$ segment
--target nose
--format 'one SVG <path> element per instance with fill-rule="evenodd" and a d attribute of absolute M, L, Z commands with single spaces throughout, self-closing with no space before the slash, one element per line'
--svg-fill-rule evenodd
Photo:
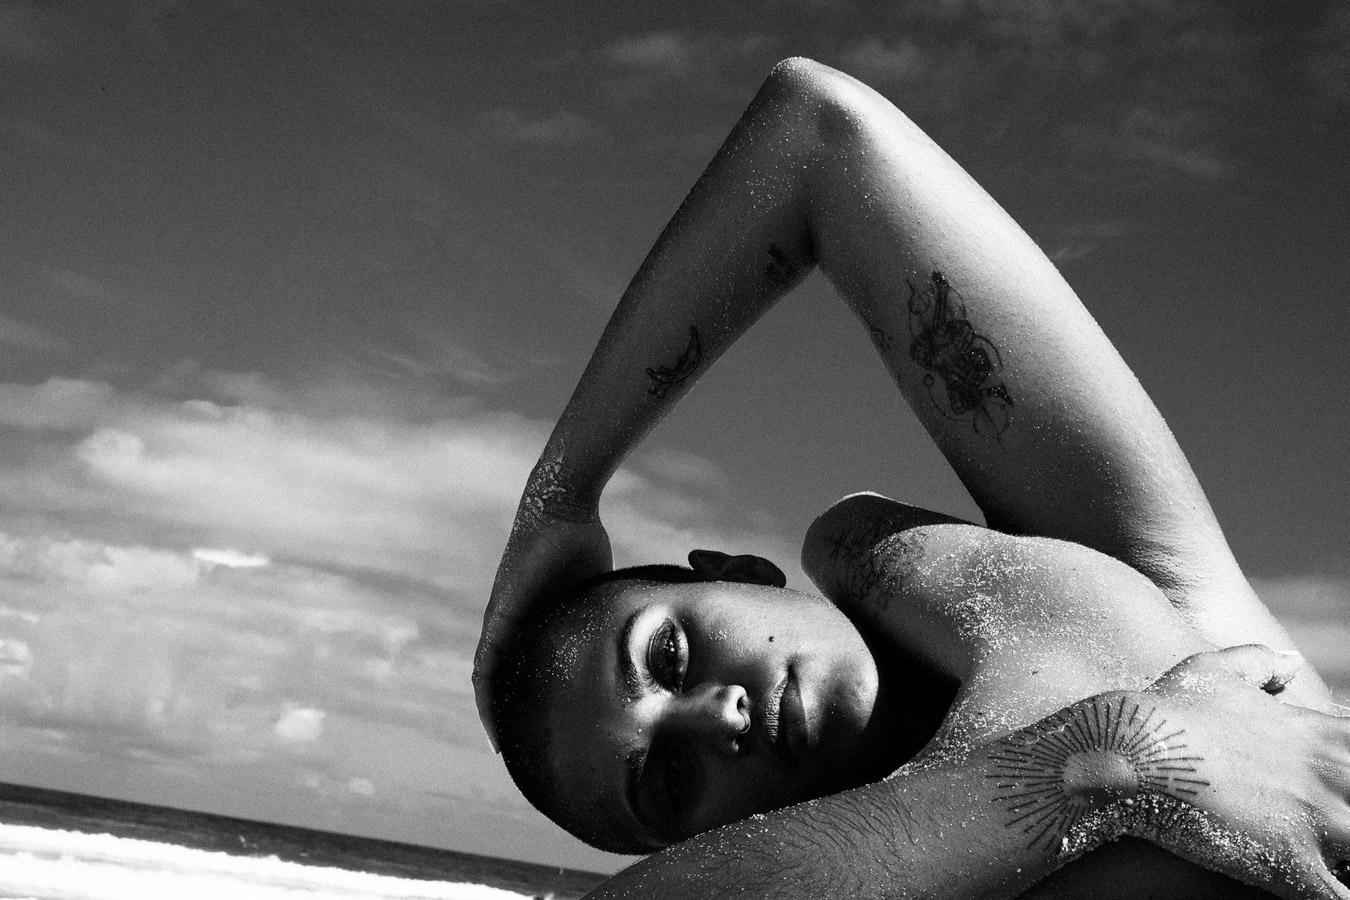
<path fill-rule="evenodd" d="M 750 729 L 749 699 L 746 690 L 738 685 L 709 686 L 678 699 L 672 717 L 677 728 L 689 738 L 723 752 L 734 754 L 740 752 L 739 738 Z"/>

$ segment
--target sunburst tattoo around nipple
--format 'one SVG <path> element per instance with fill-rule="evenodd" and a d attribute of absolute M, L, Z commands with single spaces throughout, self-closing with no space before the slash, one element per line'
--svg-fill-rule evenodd
<path fill-rule="evenodd" d="M 996 780 L 1000 794 L 994 799 L 1007 813 L 1006 827 L 1019 829 L 1028 836 L 1030 847 L 1055 848 L 1086 815 L 1113 801 L 1132 801 L 1136 796 L 1161 794 L 1182 800 L 1195 796 L 1210 783 L 1198 777 L 1197 765 L 1202 759 L 1187 752 L 1183 729 L 1171 729 L 1156 709 L 1144 709 L 1135 700 L 1123 697 L 1072 706 L 1036 726 L 1000 740 L 992 757 L 994 771 L 985 777 Z"/>

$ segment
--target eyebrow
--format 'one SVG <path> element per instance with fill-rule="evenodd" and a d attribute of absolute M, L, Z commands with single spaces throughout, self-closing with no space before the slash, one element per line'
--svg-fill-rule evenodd
<path fill-rule="evenodd" d="M 642 689 L 644 682 L 638 671 L 630 650 L 633 631 L 639 618 L 644 611 L 641 607 L 628 617 L 619 632 L 616 651 L 622 692 L 621 699 L 630 701 L 636 698 Z"/>

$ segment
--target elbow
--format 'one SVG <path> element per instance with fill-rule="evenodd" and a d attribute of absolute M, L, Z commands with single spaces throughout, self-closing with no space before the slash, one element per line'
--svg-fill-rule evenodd
<path fill-rule="evenodd" d="M 806 57 L 797 56 L 782 59 L 770 70 L 769 81 L 779 80 L 786 81 L 806 82 L 814 79 L 818 80 L 843 74 L 828 66 Z"/>
<path fill-rule="evenodd" d="M 775 94 L 798 100 L 813 106 L 818 106 L 822 103 L 838 100 L 850 84 L 858 84 L 852 78 L 833 68 L 805 57 L 790 57 L 779 62 L 772 68 L 764 86 Z"/>
<path fill-rule="evenodd" d="M 884 109 L 894 110 L 885 99 L 861 82 L 838 70 L 805 57 L 792 57 L 779 62 L 771 71 L 762 91 L 765 96 L 795 112 L 804 123 L 810 123 L 811 139 L 818 145 L 846 151 L 865 143 L 870 121 Z"/>

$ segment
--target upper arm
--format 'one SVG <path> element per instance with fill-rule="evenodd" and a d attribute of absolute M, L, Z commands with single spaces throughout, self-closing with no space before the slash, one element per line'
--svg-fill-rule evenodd
<path fill-rule="evenodd" d="M 1010 536 L 871 494 L 855 494 L 838 502 L 813 522 L 803 549 L 803 567 L 831 600 L 900 650 L 946 676 L 964 680 L 980 659 L 988 660 L 991 650 L 1002 660 L 1059 659 L 1080 655 L 1099 671 L 1101 659 L 1134 660 L 1154 674 L 1196 648 L 1194 633 L 1153 583 L 1124 563 L 1077 544 L 1058 540 Z"/>
<path fill-rule="evenodd" d="M 803 82 L 813 91 L 819 136 L 810 191 L 810 242 L 818 263 L 863 321 L 894 380 L 995 530 L 1076 542 L 1120 560 L 1150 578 L 1196 628 L 1212 630 L 1221 643 L 1261 642 L 1286 648 L 1290 641 L 1247 584 L 1189 463 L 1164 420 L 1119 353 L 1048 258 L 1002 208 L 914 123 L 879 94 L 845 75 L 817 66 Z"/>
<path fill-rule="evenodd" d="M 1134 674 L 1155 675 L 1184 656 L 1207 647 L 1259 642 L 1282 650 L 1291 646 L 1276 622 L 1261 608 L 1265 621 L 1220 608 L 1212 615 L 1198 615 L 1195 608 L 1179 604 L 1139 571 L 1117 560 L 1074 542 L 1003 534 L 873 494 L 857 494 L 841 499 L 812 523 L 803 546 L 802 567 L 825 595 L 849 615 L 934 672 L 961 680 L 989 647 L 1005 651 L 1019 643 L 1017 654 L 1001 654 L 1002 658 L 1058 660 L 1050 669 L 1064 669 L 1069 660 L 1083 672 L 1106 678 L 1101 687 L 1117 687 Z M 1327 693 L 1318 676 L 1309 668 L 1287 694 L 1293 700 L 1317 708 Z"/>
<path fill-rule="evenodd" d="M 963 679 L 971 661 L 970 647 L 962 642 L 931 603 L 960 582 L 949 576 L 960 573 L 973 549 L 968 545 L 953 556 L 956 545 L 948 539 L 941 571 L 934 568 L 931 550 L 936 536 L 972 533 L 978 546 L 995 534 L 960 520 L 871 493 L 858 493 L 842 498 L 812 522 L 803 545 L 802 567 L 821 592 L 864 630 L 885 640 L 886 644 L 946 679 Z"/>
<path fill-rule="evenodd" d="M 885 577 L 884 558 L 875 552 L 880 543 L 911 528 L 933 524 L 967 524 L 956 518 L 893 500 L 872 492 L 860 492 L 842 498 L 815 519 L 809 527 L 803 542 L 801 566 L 823 595 L 843 608 L 870 594 Z"/>
<path fill-rule="evenodd" d="M 963 169 L 885 98 L 844 74 L 818 78 L 820 136 L 810 235 L 818 263 L 868 327 L 878 351 L 901 391 L 979 505 L 991 527 L 1008 532 L 1052 537 L 1084 544 L 1128 563 L 1171 592 L 1237 569 L 1191 468 L 1161 416 L 1122 358 L 1055 267 L 1019 226 Z"/>

